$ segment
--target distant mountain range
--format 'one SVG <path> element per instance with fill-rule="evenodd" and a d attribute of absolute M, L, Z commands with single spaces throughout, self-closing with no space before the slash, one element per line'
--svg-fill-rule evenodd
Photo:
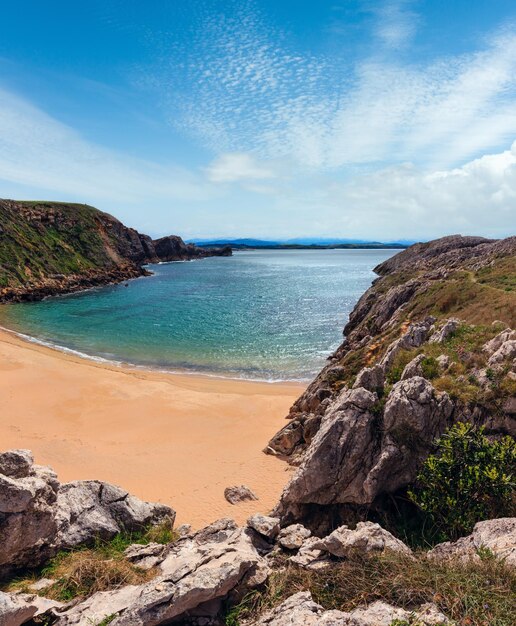
<path fill-rule="evenodd" d="M 383 242 L 353 239 L 310 238 L 296 238 L 285 240 L 266 240 L 250 238 L 224 239 L 194 239 L 187 241 L 202 247 L 210 247 L 229 246 L 234 249 L 254 249 L 258 248 L 267 249 L 322 249 L 371 248 L 375 249 L 382 248 L 405 248 L 413 244 L 413 241 L 403 240 Z"/>

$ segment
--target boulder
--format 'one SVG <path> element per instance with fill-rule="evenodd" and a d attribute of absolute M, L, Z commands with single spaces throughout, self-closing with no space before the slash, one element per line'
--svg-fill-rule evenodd
<path fill-rule="evenodd" d="M 406 332 L 398 339 L 389 345 L 385 354 L 381 360 L 380 364 L 385 372 L 390 368 L 397 354 L 402 350 L 408 350 L 419 347 L 427 340 L 430 328 L 436 319 L 432 317 L 428 317 L 421 321 L 410 324 Z"/>
<path fill-rule="evenodd" d="M 326 551 L 319 548 L 320 539 L 316 537 L 308 537 L 303 543 L 296 554 L 290 557 L 289 556 L 289 561 L 299 567 L 306 569 L 321 569 L 327 567 L 331 562 L 328 554 Z"/>
<path fill-rule="evenodd" d="M 503 342 L 500 346 L 490 357 L 488 361 L 488 367 L 494 367 L 499 366 L 505 362 L 516 358 L 516 339 L 510 339 Z"/>
<path fill-rule="evenodd" d="M 0 579 L 24 567 L 38 567 L 61 550 L 92 542 L 98 537 L 109 539 L 123 530 L 132 531 L 167 520 L 174 521 L 175 512 L 165 505 L 145 503 L 119 488 L 99 481 L 79 481 L 67 484 L 60 484 L 52 469 L 33 464 L 31 453 L 23 450 L 11 450 L 0 455 L 0 555 Z"/>
<path fill-rule="evenodd" d="M 296 593 L 276 607 L 266 613 L 257 620 L 245 624 L 247 626 L 390 626 L 396 620 L 427 626 L 447 625 L 451 626 L 451 622 L 438 609 L 434 604 L 425 604 L 415 611 L 408 611 L 401 608 L 394 607 L 384 602 L 378 601 L 372 603 L 366 607 L 360 607 L 348 612 L 344 612 L 336 610 L 327 610 L 313 601 L 310 592 L 305 591 Z"/>
<path fill-rule="evenodd" d="M 358 552 L 365 554 L 376 553 L 382 553 L 386 551 L 391 551 L 401 553 L 411 557 L 412 553 L 410 548 L 387 531 L 378 524 L 370 522 L 359 522 L 354 530 L 349 529 L 346 525 L 341 526 L 335 530 L 329 535 L 323 539 L 318 540 L 313 547 L 328 552 L 333 555 L 340 558 L 346 558 Z"/>
<path fill-rule="evenodd" d="M 451 361 L 450 357 L 447 355 L 443 354 L 438 356 L 436 360 L 438 365 L 442 372 L 446 370 L 450 367 Z"/>
<path fill-rule="evenodd" d="M 516 331 L 509 328 L 506 328 L 483 346 L 483 349 L 487 354 L 491 355 L 497 351 L 501 347 L 504 342 L 511 340 L 516 339 Z"/>
<path fill-rule="evenodd" d="M 430 559 L 444 560 L 455 558 L 462 560 L 480 560 L 479 550 L 484 549 L 488 550 L 497 557 L 504 560 L 509 566 L 516 567 L 516 518 L 498 518 L 477 523 L 474 528 L 472 534 L 461 538 L 455 542 L 447 542 L 439 544 L 426 554 Z"/>
<path fill-rule="evenodd" d="M 55 543 L 60 549 L 72 548 L 89 542 L 95 537 L 109 539 L 123 530 L 130 532 L 140 530 L 149 525 L 175 521 L 175 512 L 165 505 L 148 503 L 140 500 L 119 487 L 98 481 L 78 481 L 61 485 L 57 497 L 55 517 L 58 527 Z"/>
<path fill-rule="evenodd" d="M 421 365 L 422 361 L 426 358 L 424 354 L 418 355 L 407 364 L 404 369 L 401 376 L 401 380 L 405 380 L 411 378 L 415 376 L 423 376 L 423 371 Z"/>
<path fill-rule="evenodd" d="M 291 550 L 299 549 L 303 545 L 304 541 L 311 536 L 311 531 L 300 524 L 292 524 L 281 530 L 278 536 L 278 542 L 281 547 Z"/>
<path fill-rule="evenodd" d="M 0 624 L 3 626 L 19 626 L 52 610 L 62 607 L 62 603 L 50 600 L 46 598 L 36 595 L 20 593 L 5 593 L 0 591 Z"/>
<path fill-rule="evenodd" d="M 169 623 L 193 612 L 199 617 L 210 616 L 221 607 L 221 603 L 230 593 L 234 593 L 237 600 L 250 590 L 264 582 L 268 574 L 268 567 L 255 548 L 249 530 L 240 528 L 231 520 L 222 519 L 189 537 L 185 537 L 168 546 L 157 564 L 159 575 L 148 583 L 136 586 L 127 586 L 117 590 L 98 593 L 59 614 L 55 626 L 78 626 L 88 623 L 85 619 L 91 619 L 93 623 L 98 623 L 107 618 L 114 618 L 109 622 L 114 626 L 155 626 Z"/>
<path fill-rule="evenodd" d="M 429 340 L 430 343 L 443 343 L 451 337 L 456 331 L 459 327 L 461 321 L 455 318 L 451 318 L 446 321 L 442 327 L 434 332 L 431 336 Z"/>
<path fill-rule="evenodd" d="M 275 538 L 280 531 L 280 518 L 256 514 L 247 519 L 247 525 L 252 528 L 261 535 L 271 540 Z"/>
<path fill-rule="evenodd" d="M 383 388 L 385 381 L 384 369 L 379 364 L 372 367 L 365 367 L 359 372 L 353 385 L 353 388 L 363 388 L 372 392 L 377 392 L 378 390 Z"/>
<path fill-rule="evenodd" d="M 254 494 L 250 488 L 244 485 L 239 486 L 235 486 L 227 487 L 224 492 L 224 496 L 227 501 L 231 504 L 235 505 L 241 502 L 248 501 L 258 500 L 258 497 Z"/>
<path fill-rule="evenodd" d="M 304 456 L 299 468 L 285 488 L 274 512 L 288 522 L 305 520 L 306 505 L 374 505 L 380 496 L 393 493 L 412 482 L 434 439 L 443 432 L 452 413 L 453 405 L 447 394 L 437 392 L 429 381 L 417 376 L 395 384 L 386 401 L 382 423 L 375 412 L 377 395 L 363 389 L 344 390 L 331 405 L 323 418 L 320 428 Z M 317 516 L 322 519 L 326 510 L 318 506 Z"/>

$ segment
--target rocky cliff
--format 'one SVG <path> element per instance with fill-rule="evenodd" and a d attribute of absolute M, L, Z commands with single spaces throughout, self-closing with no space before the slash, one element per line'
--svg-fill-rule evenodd
<path fill-rule="evenodd" d="M 436 437 L 455 421 L 465 420 L 486 426 L 488 434 L 516 434 L 516 334 L 511 328 L 516 328 L 516 237 L 495 241 L 474 237 L 451 236 L 428 243 L 414 245 L 375 268 L 379 277 L 357 303 L 344 330 L 344 341 L 315 380 L 291 408 L 286 426 L 271 439 L 266 451 L 286 458 L 299 468 L 285 489 L 276 512 L 286 521 L 325 527 L 380 512 L 413 482 Z"/>
<path fill-rule="evenodd" d="M 150 237 L 128 227 L 112 216 L 87 205 L 47 202 L 25 202 L 0 199 L 0 301 L 38 299 L 50 295 L 74 291 L 93 286 L 117 282 L 147 274 L 142 265 L 164 261 L 188 260 L 217 255 L 230 256 L 231 248 L 207 249 L 185 244 L 180 237 L 170 236 L 153 241 Z"/>

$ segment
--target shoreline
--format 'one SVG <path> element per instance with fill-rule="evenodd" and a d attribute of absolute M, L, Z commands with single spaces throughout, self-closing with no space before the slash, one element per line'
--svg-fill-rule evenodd
<path fill-rule="evenodd" d="M 3 399 L 3 410 L 0 415 L 0 435 L 4 448 L 30 448 L 37 463 L 53 467 L 62 482 L 81 479 L 96 479 L 115 483 L 142 499 L 162 502 L 177 510 L 177 524 L 188 523 L 200 527 L 220 517 L 232 517 L 241 524 L 253 512 L 267 513 L 277 501 L 291 470 L 283 461 L 262 452 L 270 437 L 284 425 L 288 410 L 305 388 L 305 383 L 260 382 L 190 373 L 178 374 L 101 362 L 68 353 L 19 337 L 16 331 L 0 328 L 0 393 Z M 255 491 L 260 500 L 232 506 L 223 498 L 224 487 L 244 483 Z"/>

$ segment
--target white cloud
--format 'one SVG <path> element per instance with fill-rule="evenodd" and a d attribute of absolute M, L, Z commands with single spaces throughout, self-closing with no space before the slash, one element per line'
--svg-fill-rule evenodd
<path fill-rule="evenodd" d="M 44 191 L 51 195 L 65 195 L 69 199 L 85 199 L 89 202 L 132 204 L 147 204 L 153 201 L 187 201 L 207 199 L 213 190 L 209 190 L 203 182 L 203 178 L 188 170 L 174 165 L 163 165 L 133 158 L 90 142 L 85 139 L 77 132 L 48 115 L 22 98 L 0 87 L 0 180 Z"/>
<path fill-rule="evenodd" d="M 227 153 L 221 155 L 210 164 L 206 169 L 207 176 L 210 181 L 216 183 L 227 183 L 245 181 L 253 181 L 275 178 L 273 171 L 257 163 L 251 155 L 244 153 Z"/>
<path fill-rule="evenodd" d="M 198 27 L 199 38 L 184 54 L 186 61 L 180 67 L 171 61 L 158 72 L 161 94 L 170 109 L 170 122 L 216 152 L 252 152 L 262 160 L 289 159 L 298 167 L 316 170 L 413 161 L 425 167 L 451 167 L 509 142 L 516 134 L 516 30 L 509 24 L 502 33 L 480 42 L 477 52 L 445 57 L 436 55 L 423 61 L 407 61 L 408 54 L 397 55 L 396 51 L 409 44 L 419 20 L 410 9 L 411 3 L 401 0 L 374 6 L 370 54 L 351 62 L 338 55 L 316 54 L 298 50 L 286 34 L 277 31 L 245 4 L 240 13 L 231 17 L 210 13 Z"/>

